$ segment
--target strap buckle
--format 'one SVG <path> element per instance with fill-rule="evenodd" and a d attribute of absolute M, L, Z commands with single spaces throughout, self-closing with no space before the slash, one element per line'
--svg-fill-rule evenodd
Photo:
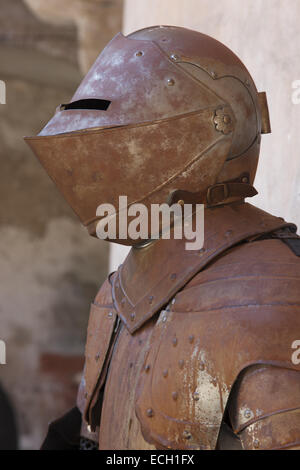
<path fill-rule="evenodd" d="M 207 191 L 207 195 L 206 197 L 208 205 L 211 205 L 215 203 L 219 203 L 224 200 L 228 198 L 230 193 L 229 188 L 227 183 L 219 183 L 209 187 Z M 220 191 L 218 190 L 223 190 L 223 195 L 217 194 L 218 195 L 217 200 L 214 201 L 214 195 L 213 193 L 215 190 Z"/>

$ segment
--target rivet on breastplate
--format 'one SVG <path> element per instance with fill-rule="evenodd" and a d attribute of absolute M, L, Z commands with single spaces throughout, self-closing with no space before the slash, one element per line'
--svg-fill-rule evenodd
<path fill-rule="evenodd" d="M 175 82 L 175 80 L 171 78 L 167 79 L 167 85 L 170 86 L 174 86 Z"/>
<path fill-rule="evenodd" d="M 151 367 L 148 363 L 145 367 L 145 371 L 147 374 L 150 370 Z"/>
<path fill-rule="evenodd" d="M 244 414 L 245 418 L 249 419 L 250 418 L 252 417 L 252 413 L 251 410 L 247 409 L 248 410 L 245 410 Z"/>
<path fill-rule="evenodd" d="M 218 77 L 218 75 L 215 71 L 211 71 L 211 75 L 214 79 Z"/>
<path fill-rule="evenodd" d="M 168 371 L 169 370 L 165 369 L 162 374 L 164 378 L 165 376 L 165 379 L 168 375 Z"/>
<path fill-rule="evenodd" d="M 174 54 L 171 54 L 170 58 L 174 61 L 176 61 L 180 60 L 180 57 L 176 54 L 172 53 Z"/>
<path fill-rule="evenodd" d="M 228 115 L 224 115 L 223 120 L 224 123 L 226 124 L 230 124 L 232 121 L 230 116 Z"/>
<path fill-rule="evenodd" d="M 170 277 L 172 279 L 170 280 L 175 280 L 177 276 L 176 273 L 172 273 Z"/>
<path fill-rule="evenodd" d="M 186 430 L 184 432 L 183 430 L 183 435 L 184 439 L 188 439 L 187 440 L 191 439 L 192 436 L 190 432 Z"/>
<path fill-rule="evenodd" d="M 131 313 L 130 315 L 131 321 L 134 321 L 136 316 L 135 313 Z"/>
<path fill-rule="evenodd" d="M 172 392 L 172 398 L 175 402 L 178 398 L 178 392 Z"/>
<path fill-rule="evenodd" d="M 154 300 L 154 296 L 150 296 L 148 299 L 150 304 L 152 304 L 153 300 Z"/>
<path fill-rule="evenodd" d="M 195 392 L 193 395 L 193 400 L 195 401 L 199 401 L 200 397 L 198 392 Z"/>
<path fill-rule="evenodd" d="M 190 335 L 188 339 L 191 344 L 194 342 L 194 335 Z"/>
<path fill-rule="evenodd" d="M 167 316 L 165 315 L 162 317 L 162 321 L 165 323 L 167 320 Z"/>
<path fill-rule="evenodd" d="M 205 368 L 205 364 L 202 362 L 200 362 L 199 367 L 200 371 L 203 371 Z"/>
<path fill-rule="evenodd" d="M 175 336 L 172 340 L 172 343 L 174 347 L 177 346 L 178 341 L 176 337 Z"/>
<path fill-rule="evenodd" d="M 178 364 L 180 369 L 183 369 L 184 365 L 184 360 L 180 359 L 182 360 L 179 360 Z"/>
<path fill-rule="evenodd" d="M 108 317 L 111 318 L 113 317 L 113 312 L 110 311 L 108 314 Z"/>
<path fill-rule="evenodd" d="M 152 408 L 149 408 L 148 410 L 147 408 L 146 415 L 151 418 L 152 417 L 154 416 L 154 412 Z"/>
<path fill-rule="evenodd" d="M 258 448 L 259 448 L 260 445 L 259 440 L 255 439 L 253 445 L 255 446 L 253 447 L 257 449 Z"/>

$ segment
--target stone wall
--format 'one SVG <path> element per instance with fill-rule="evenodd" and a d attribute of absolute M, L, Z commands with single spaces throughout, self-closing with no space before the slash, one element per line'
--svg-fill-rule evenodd
<path fill-rule="evenodd" d="M 48 422 L 73 406 L 83 360 L 86 327 L 90 304 L 107 273 L 108 265 L 108 244 L 89 237 L 23 140 L 23 136 L 36 134 L 52 115 L 57 105 L 70 99 L 84 73 L 104 45 L 120 28 L 122 10 L 119 2 L 100 1 L 95 16 L 91 18 L 91 10 L 81 9 L 80 21 L 71 16 L 70 2 L 61 0 L 56 6 L 57 12 L 64 12 L 63 20 L 47 21 L 50 5 L 55 6 L 53 1 L 33 2 L 17 0 L 0 0 L 0 79 L 6 83 L 6 104 L 0 104 L 0 195 L 2 203 L 0 207 L 0 339 L 7 343 L 7 365 L 0 365 L 0 383 L 13 406 L 17 417 L 20 447 L 25 448 L 38 448 L 46 432 Z M 28 7 L 38 3 L 47 7 L 43 14 L 43 20 Z M 83 40 L 81 27 L 87 29 L 94 34 Z M 6 426 L 0 419 L 0 426 Z"/>
<path fill-rule="evenodd" d="M 45 0 L 24 0 L 29 7 L 44 21 L 57 25 L 75 25 L 78 33 L 78 59 L 82 71 L 87 72 L 97 56 L 114 35 L 121 30 L 123 6 L 123 0 L 53 0 L 49 1 Z"/>

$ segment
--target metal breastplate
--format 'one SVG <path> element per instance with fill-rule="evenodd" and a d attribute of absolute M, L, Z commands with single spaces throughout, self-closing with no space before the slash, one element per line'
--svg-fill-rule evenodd
<path fill-rule="evenodd" d="M 99 449 L 107 449 L 111 450 L 124 449 L 134 449 L 141 450 L 154 449 L 156 448 L 145 441 L 141 432 L 141 427 L 135 412 L 135 392 L 137 388 L 137 383 L 140 376 L 145 354 L 153 328 L 155 320 L 151 320 L 132 336 L 124 326 L 120 330 L 119 337 L 114 348 L 114 352 L 107 379 L 104 396 L 101 419 L 99 437 Z"/>

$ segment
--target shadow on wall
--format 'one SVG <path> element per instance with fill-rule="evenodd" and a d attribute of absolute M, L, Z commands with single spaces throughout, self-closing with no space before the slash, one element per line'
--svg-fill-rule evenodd
<path fill-rule="evenodd" d="M 17 429 L 14 410 L 6 394 L 0 385 L 0 451 L 5 450 L 18 450 L 18 438 Z"/>

